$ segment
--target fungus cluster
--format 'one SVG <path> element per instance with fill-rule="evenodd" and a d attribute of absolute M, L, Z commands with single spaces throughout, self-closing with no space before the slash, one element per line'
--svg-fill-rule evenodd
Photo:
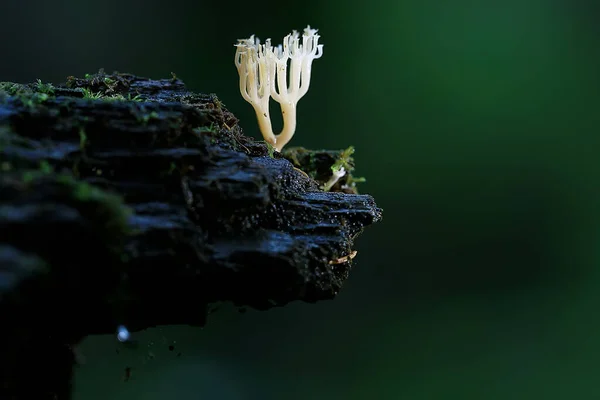
<path fill-rule="evenodd" d="M 279 151 L 290 141 L 296 129 L 296 104 L 306 93 L 310 84 L 312 61 L 322 56 L 323 45 L 318 44 L 319 36 L 316 29 L 312 29 L 308 25 L 301 37 L 297 30 L 283 38 L 283 44 L 273 47 L 269 38 L 263 44 L 253 35 L 247 39 L 240 39 L 236 45 L 235 64 L 239 74 L 240 91 L 244 99 L 250 103 L 255 110 L 260 130 L 264 139 Z M 270 97 L 280 104 L 283 120 L 283 127 L 279 135 L 274 134 L 270 118 L 269 109 Z"/>

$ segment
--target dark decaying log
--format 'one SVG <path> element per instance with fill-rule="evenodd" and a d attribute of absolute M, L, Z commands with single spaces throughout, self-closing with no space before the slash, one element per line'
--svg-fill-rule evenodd
<path fill-rule="evenodd" d="M 352 264 L 354 239 L 369 225 L 381 219 L 381 211 L 370 196 L 356 194 L 350 173 L 328 193 L 321 190 L 311 165 L 293 164 L 267 145 L 244 136 L 235 118 L 215 96 L 190 93 L 179 79 L 151 80 L 124 74 L 99 74 L 80 79 L 69 78 L 67 84 L 55 87 L 39 83 L 28 85 L 0 83 L 0 316 L 2 328 L 0 386 L 7 394 L 40 398 L 68 398 L 73 345 L 88 334 L 113 333 L 120 323 L 134 331 L 165 324 L 204 325 L 208 304 L 227 300 L 237 305 L 265 309 L 298 300 L 310 302 L 333 298 L 340 290 Z M 314 152 L 314 159 L 335 161 L 334 152 Z M 32 389 L 31 378 L 45 383 Z"/>

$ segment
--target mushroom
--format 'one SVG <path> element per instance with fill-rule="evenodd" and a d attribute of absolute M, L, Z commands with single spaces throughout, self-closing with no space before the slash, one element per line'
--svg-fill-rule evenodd
<path fill-rule="evenodd" d="M 311 29 L 309 25 L 304 31 L 301 38 L 297 30 L 283 38 L 283 44 L 273 47 L 269 38 L 262 44 L 253 34 L 250 38 L 238 40 L 235 61 L 240 80 L 240 91 L 244 99 L 250 103 L 255 110 L 260 130 L 264 139 L 279 152 L 290 141 L 296 131 L 296 109 L 297 103 L 307 92 L 310 84 L 312 61 L 322 56 L 323 44 L 318 44 L 319 36 L 316 29 Z M 283 120 L 283 128 L 279 135 L 274 135 L 269 112 L 269 101 L 271 97 L 280 104 Z"/>

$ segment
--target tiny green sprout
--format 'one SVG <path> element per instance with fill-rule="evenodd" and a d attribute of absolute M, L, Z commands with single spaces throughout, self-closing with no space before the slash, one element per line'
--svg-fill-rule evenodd
<path fill-rule="evenodd" d="M 266 144 L 267 150 L 269 157 L 274 158 L 274 154 L 276 149 L 275 148 L 272 144 L 266 141 L 263 142 Z"/>
<path fill-rule="evenodd" d="M 349 164 L 351 157 L 354 153 L 355 152 L 355 148 L 353 146 L 349 146 L 349 147 L 341 152 L 339 157 L 332 167 L 332 171 L 335 169 L 345 168 L 348 171 L 352 170 L 352 166 Z"/>
<path fill-rule="evenodd" d="M 136 95 L 132 97 L 132 95 L 130 92 L 127 97 L 127 100 L 130 101 L 143 101 L 143 97 L 139 94 Z"/>
<path fill-rule="evenodd" d="M 322 186 L 322 190 L 326 191 L 330 191 L 333 186 L 344 176 L 346 175 L 347 171 L 342 165 L 338 164 L 334 164 L 331 168 L 332 172 L 332 175 L 330 179 Z"/>
<path fill-rule="evenodd" d="M 50 83 L 44 83 L 39 79 L 37 79 L 36 86 L 38 92 L 50 95 L 54 94 L 54 86 Z"/>
<path fill-rule="evenodd" d="M 82 88 L 83 98 L 88 99 L 99 99 L 103 97 L 102 93 L 99 92 L 95 93 L 90 90 L 91 89 L 86 88 Z"/>
<path fill-rule="evenodd" d="M 46 93 L 34 93 L 32 96 L 32 102 L 36 104 L 40 104 L 44 102 L 49 99 L 49 95 Z"/>
<path fill-rule="evenodd" d="M 106 101 L 126 101 L 127 99 L 121 94 L 117 94 L 119 93 L 104 97 L 102 98 Z"/>
<path fill-rule="evenodd" d="M 346 185 L 351 188 L 355 188 L 357 183 L 362 183 L 366 182 L 366 178 L 362 177 L 354 177 L 351 175 L 348 176 L 345 186 Z"/>
<path fill-rule="evenodd" d="M 208 132 L 212 133 L 216 133 L 218 132 L 217 128 L 214 124 L 212 121 L 208 128 L 206 128 Z"/>
<path fill-rule="evenodd" d="M 116 87 L 118 84 L 117 80 L 115 80 L 109 77 L 104 77 L 103 81 L 107 88 L 106 92 L 114 92 Z"/>
<path fill-rule="evenodd" d="M 142 97 L 139 95 L 134 96 L 133 98 L 131 94 L 128 94 L 126 98 L 123 94 L 118 93 L 110 95 L 103 95 L 99 93 L 98 93 L 96 98 L 101 98 L 106 101 L 143 101 Z"/>
<path fill-rule="evenodd" d="M 198 127 L 193 129 L 193 132 L 197 134 L 208 133 L 212 133 L 210 134 L 217 133 L 218 133 L 218 130 L 216 126 L 211 122 L 212 123 L 208 126 L 206 126 Z"/>
<path fill-rule="evenodd" d="M 351 146 L 341 152 L 339 157 L 336 161 L 331 167 L 332 174 L 330 178 L 321 188 L 325 191 L 330 191 L 333 186 L 343 177 L 348 173 L 349 173 L 354 169 L 350 163 L 350 159 L 355 150 L 353 146 Z M 354 182 L 358 182 L 355 179 Z"/>

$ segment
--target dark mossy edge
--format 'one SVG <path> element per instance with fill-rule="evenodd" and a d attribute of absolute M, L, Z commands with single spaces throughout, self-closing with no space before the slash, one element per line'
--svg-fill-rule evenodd
<path fill-rule="evenodd" d="M 324 188 L 328 182 L 332 179 L 332 175 L 337 169 L 342 168 L 346 171 L 345 175 L 338 179 L 331 187 L 328 191 L 335 192 L 341 192 L 349 194 L 358 194 L 357 184 L 365 181 L 364 177 L 355 177 L 353 173 L 355 169 L 355 162 L 353 156 L 355 149 L 351 146 L 343 150 L 311 150 L 301 147 L 293 147 L 283 150 L 282 154 L 288 160 L 297 168 L 301 170 L 318 183 L 320 188 Z"/>
<path fill-rule="evenodd" d="M 73 175 L 54 171 L 48 163 L 42 162 L 38 170 L 15 171 L 14 178 L 22 182 L 24 191 L 31 190 L 37 185 L 44 183 L 53 184 L 58 188 L 62 202 L 77 209 L 82 215 L 96 227 L 106 243 L 117 246 L 123 237 L 132 233 L 128 223 L 131 211 L 125 204 L 120 196 L 109 192 L 83 181 L 77 180 Z"/>
<path fill-rule="evenodd" d="M 244 135 L 239 128 L 237 118 L 226 109 L 220 99 L 214 94 L 205 95 L 188 92 L 182 96 L 179 90 L 184 87 L 184 83 L 173 73 L 171 78 L 158 80 L 160 87 L 152 87 L 135 75 L 116 72 L 108 74 L 101 68 L 96 74 L 86 74 L 81 78 L 69 76 L 64 84 L 55 85 L 38 80 L 34 83 L 24 84 L 9 82 L 0 82 L 0 103 L 7 100 L 9 96 L 15 97 L 33 110 L 49 99 L 58 96 L 63 96 L 67 108 L 69 98 L 82 98 L 94 101 L 109 101 L 128 102 L 136 109 L 144 108 L 135 103 L 150 101 L 157 101 L 156 93 L 160 91 L 158 102 L 178 102 L 186 105 L 212 108 L 223 112 L 222 120 L 206 126 L 193 127 L 196 133 L 211 136 L 214 141 L 226 142 L 236 149 L 253 156 L 263 156 L 268 155 L 274 158 L 284 158 L 291 162 L 295 167 L 317 182 L 319 188 L 325 188 L 332 177 L 334 170 L 343 166 L 346 173 L 330 187 L 327 191 L 358 194 L 357 184 L 364 182 L 366 178 L 354 176 L 355 162 L 353 155 L 355 150 L 353 146 L 339 150 L 313 150 L 302 147 L 294 147 L 286 148 L 280 153 L 267 143 L 262 141 L 257 141 Z M 138 111 L 140 124 L 145 124 L 159 116 Z M 85 146 L 86 137 L 84 129 L 79 131 L 81 145 Z M 168 168 L 169 174 L 178 167 L 171 164 Z"/>

